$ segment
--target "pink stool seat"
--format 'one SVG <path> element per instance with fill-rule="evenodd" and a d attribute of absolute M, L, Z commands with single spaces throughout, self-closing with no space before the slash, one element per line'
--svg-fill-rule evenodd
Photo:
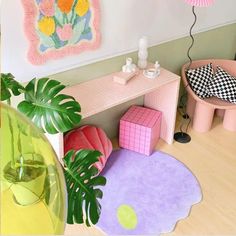
<path fill-rule="evenodd" d="M 224 117 L 223 123 L 223 127 L 228 130 L 236 132 L 236 104 L 224 101 L 215 97 L 208 98 L 204 99 L 199 98 L 192 90 L 188 83 L 185 72 L 188 67 L 189 63 L 182 66 L 182 79 L 188 93 L 187 110 L 188 115 L 193 119 L 193 129 L 199 132 L 207 132 L 211 127 L 213 118 L 216 110 L 220 114 Z M 218 66 L 220 66 L 230 74 L 233 76 L 236 76 L 236 61 L 231 60 L 213 59 L 203 60 L 193 61 L 191 67 L 193 69 L 207 64 L 212 63 L 214 70 Z"/>
<path fill-rule="evenodd" d="M 159 138 L 160 134 L 161 116 L 161 112 L 156 110 L 151 109 L 144 107 L 136 106 L 132 106 L 122 117 L 120 121 L 119 144 L 120 147 L 135 151 L 146 155 L 150 155 L 153 151 Z"/>

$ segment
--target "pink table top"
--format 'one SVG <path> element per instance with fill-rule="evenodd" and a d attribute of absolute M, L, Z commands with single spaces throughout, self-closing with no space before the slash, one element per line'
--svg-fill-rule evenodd
<path fill-rule="evenodd" d="M 80 104 L 82 109 L 81 113 L 83 118 L 85 118 L 93 115 L 115 106 L 136 98 L 151 92 L 166 84 L 179 80 L 180 78 L 179 76 L 162 68 L 161 69 L 160 77 L 159 75 L 156 79 L 149 79 L 143 76 L 143 72 L 141 69 L 138 75 L 133 78 L 125 85 L 118 84 L 113 81 L 113 77 L 117 72 L 106 76 L 95 79 L 73 86 L 66 88 L 63 92 L 74 97 Z"/>

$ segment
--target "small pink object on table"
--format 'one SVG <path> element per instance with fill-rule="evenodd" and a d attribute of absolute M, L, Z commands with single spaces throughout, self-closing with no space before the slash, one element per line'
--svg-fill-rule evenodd
<path fill-rule="evenodd" d="M 122 72 L 115 73 L 113 76 L 113 81 L 120 84 L 125 85 L 126 85 L 128 81 L 138 74 L 138 71 L 130 72 L 131 73 L 124 72 L 120 71 Z"/>
<path fill-rule="evenodd" d="M 155 147 L 156 144 L 159 139 L 160 135 L 161 119 L 161 112 L 156 110 L 138 106 L 132 106 L 123 116 L 120 121 L 119 144 L 120 147 L 135 151 L 146 155 L 150 155 Z"/>

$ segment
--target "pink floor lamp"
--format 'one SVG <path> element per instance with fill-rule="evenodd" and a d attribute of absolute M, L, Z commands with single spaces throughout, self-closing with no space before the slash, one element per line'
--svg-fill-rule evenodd
<path fill-rule="evenodd" d="M 190 28 L 190 32 L 189 32 L 191 39 L 191 44 L 189 48 L 188 47 L 187 55 L 189 59 L 189 63 L 188 68 L 189 69 L 192 63 L 192 59 L 190 55 L 190 52 L 194 44 L 194 38 L 192 32 L 197 20 L 197 16 L 195 12 L 195 7 L 207 7 L 213 4 L 214 0 L 186 0 L 184 1 L 192 6 L 192 12 L 194 16 L 194 21 L 191 27 Z M 184 104 L 183 106 L 182 104 L 183 112 L 183 119 L 188 119 L 189 121 L 186 130 L 186 132 L 183 132 L 182 126 L 183 128 L 183 122 L 181 122 L 180 128 L 180 132 L 175 133 L 174 138 L 177 142 L 183 143 L 187 143 L 191 141 L 191 137 L 187 134 L 188 128 L 191 121 L 190 118 L 186 112 L 186 104 Z M 187 96 L 187 92 L 186 94 L 182 95 L 180 101 L 183 100 L 183 96 Z"/>

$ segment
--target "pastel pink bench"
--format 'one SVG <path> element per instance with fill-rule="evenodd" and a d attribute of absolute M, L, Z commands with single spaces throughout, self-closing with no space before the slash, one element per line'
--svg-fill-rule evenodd
<path fill-rule="evenodd" d="M 228 130 L 236 132 L 236 104 L 224 101 L 215 97 L 208 98 L 204 99 L 200 99 L 192 90 L 190 86 L 186 86 L 188 84 L 185 72 L 188 67 L 189 63 L 182 66 L 182 79 L 188 93 L 187 110 L 187 114 L 192 118 L 193 122 L 193 129 L 199 132 L 206 132 L 211 129 L 213 118 L 215 113 L 218 115 L 223 117 L 223 127 Z M 227 71 L 231 75 L 236 77 L 236 61 L 231 60 L 213 59 L 203 60 L 193 61 L 191 67 L 193 69 L 207 64 L 211 62 L 214 69 L 218 66 L 220 66 Z"/>

